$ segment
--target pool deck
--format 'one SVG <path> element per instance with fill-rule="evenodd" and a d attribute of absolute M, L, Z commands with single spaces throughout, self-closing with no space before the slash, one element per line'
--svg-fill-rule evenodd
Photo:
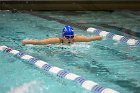
<path fill-rule="evenodd" d="M 86 11 L 91 10 L 123 10 L 121 9 L 130 10 L 140 10 L 140 0 L 39 0 L 41 1 L 37 0 L 2 0 L 4 1 L 0 1 L 0 9 L 3 10 L 17 9 L 18 10 L 35 10 L 39 11 L 54 10 L 59 10 L 63 11 L 68 10 L 82 10 Z"/>

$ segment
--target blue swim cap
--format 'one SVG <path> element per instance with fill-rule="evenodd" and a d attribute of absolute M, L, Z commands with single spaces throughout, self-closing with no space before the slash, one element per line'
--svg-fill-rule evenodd
<path fill-rule="evenodd" d="M 62 34 L 63 38 L 65 36 L 74 35 L 74 32 L 72 27 L 68 25 L 67 25 L 65 26 L 64 26 Z"/>

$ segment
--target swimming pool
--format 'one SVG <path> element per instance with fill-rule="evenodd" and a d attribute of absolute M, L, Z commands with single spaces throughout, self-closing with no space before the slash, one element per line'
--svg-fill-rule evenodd
<path fill-rule="evenodd" d="M 90 42 L 86 43 L 76 43 L 70 46 L 64 45 L 42 45 L 44 46 L 35 45 L 37 46 L 29 45 L 24 46 L 19 42 L 24 39 L 42 39 L 50 37 L 60 37 L 62 28 L 63 28 L 64 24 L 57 22 L 54 20 L 48 20 L 40 18 L 36 16 L 33 16 L 29 14 L 18 12 L 20 13 L 12 13 L 9 11 L 0 11 L 0 32 L 1 30 L 0 39 L 0 45 L 5 45 L 12 48 L 22 51 L 37 58 L 45 61 L 53 65 L 64 69 L 98 83 L 103 86 L 111 88 L 120 92 L 121 93 L 139 93 L 140 89 L 140 79 L 139 81 L 140 74 L 139 69 L 140 71 L 140 48 L 137 46 L 131 46 L 111 40 L 105 39 L 101 41 Z M 0 81 L 0 89 L 1 89 L 0 93 L 16 93 L 19 89 L 23 93 L 84 93 L 92 93 L 89 91 L 84 89 L 80 86 L 74 82 L 68 80 L 62 79 L 54 75 L 45 72 L 27 63 L 27 62 L 17 58 L 5 52 L 0 52 L 0 72 L 1 76 Z M 120 23 L 114 24 L 120 27 L 123 25 L 119 24 L 125 22 L 123 27 L 128 28 L 130 24 L 126 24 L 124 13 L 118 12 L 114 12 L 111 16 L 115 18 L 110 19 L 98 18 L 101 14 L 107 17 L 106 18 L 110 17 L 111 13 L 105 12 L 79 12 L 68 14 L 68 12 L 64 12 L 44 12 L 39 14 L 47 15 L 63 19 L 74 22 L 78 22 L 78 20 L 82 20 L 82 23 L 86 23 L 88 24 L 80 24 L 83 25 L 97 27 L 100 25 L 94 25 L 98 23 L 91 23 L 94 22 L 105 22 L 109 20 L 110 21 L 106 23 L 117 22 L 121 21 Z M 133 29 L 131 28 L 134 32 L 139 32 L 139 17 L 130 13 L 127 18 L 128 23 L 132 22 Z M 116 33 L 117 34 L 134 37 L 139 39 L 139 37 L 126 34 L 115 29 L 106 28 L 105 30 Z M 82 35 L 91 36 L 92 34 L 77 28 L 74 28 L 77 35 Z M 91 16 L 95 17 L 93 21 Z M 104 27 L 99 26 L 103 29 Z"/>

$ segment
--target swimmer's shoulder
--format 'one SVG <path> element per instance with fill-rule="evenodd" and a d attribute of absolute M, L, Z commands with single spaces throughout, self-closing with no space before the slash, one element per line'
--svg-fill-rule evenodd
<path fill-rule="evenodd" d="M 59 37 L 60 44 L 61 43 L 63 43 L 63 38 Z"/>
<path fill-rule="evenodd" d="M 84 41 L 87 37 L 83 36 L 74 36 L 74 41 L 76 42 L 80 42 Z"/>
<path fill-rule="evenodd" d="M 86 36 L 74 36 L 74 38 L 86 38 Z"/>
<path fill-rule="evenodd" d="M 50 44 L 61 43 L 63 39 L 58 37 L 51 37 L 53 38 L 48 38 L 44 40 Z"/>

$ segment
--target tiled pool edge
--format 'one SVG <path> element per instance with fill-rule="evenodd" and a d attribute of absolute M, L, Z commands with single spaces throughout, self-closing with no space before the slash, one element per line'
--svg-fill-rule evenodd
<path fill-rule="evenodd" d="M 0 50 L 5 52 L 10 53 L 14 55 L 19 58 L 23 59 L 27 61 L 31 64 L 33 64 L 37 67 L 44 70 L 49 72 L 55 74 L 60 77 L 63 78 L 74 81 L 81 85 L 84 88 L 91 91 L 91 92 L 96 93 L 120 93 L 116 91 L 109 88 L 107 88 L 103 87 L 92 81 L 86 79 L 80 76 L 73 73 L 71 73 L 65 70 L 58 67 L 56 67 L 44 61 L 43 61 L 31 56 L 17 50 L 15 50 L 6 46 L 1 46 L 0 44 Z"/>

